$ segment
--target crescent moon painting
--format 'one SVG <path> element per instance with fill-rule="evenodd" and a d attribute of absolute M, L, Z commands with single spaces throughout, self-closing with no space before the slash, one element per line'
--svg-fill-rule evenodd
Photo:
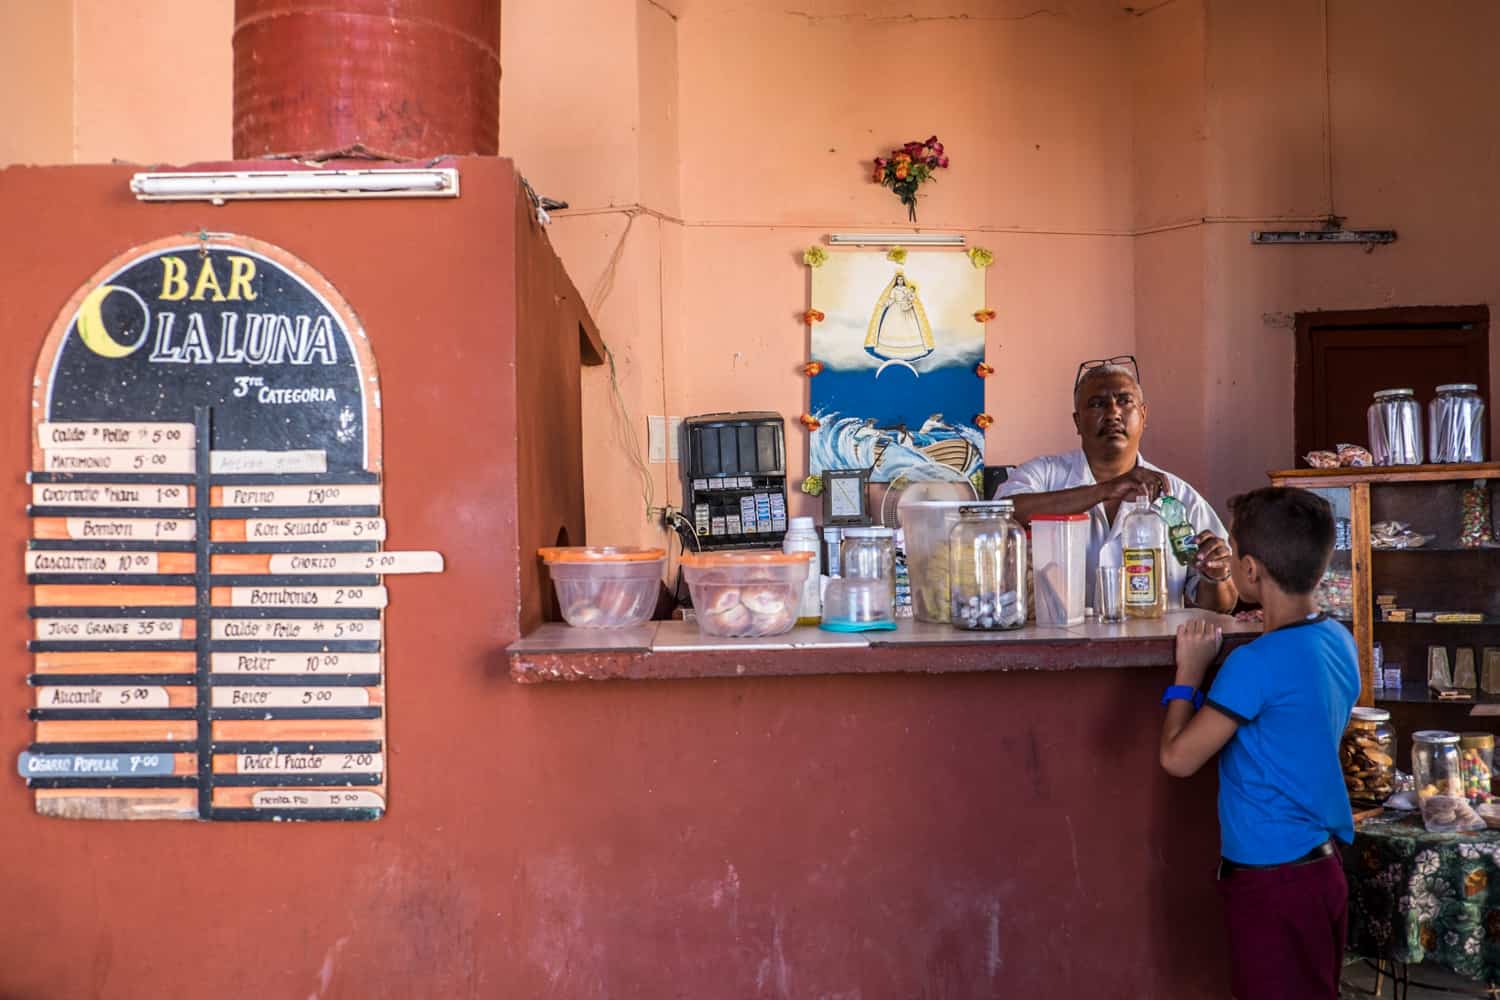
<path fill-rule="evenodd" d="M 150 317 L 149 310 L 141 296 L 132 289 L 117 285 L 103 284 L 88 293 L 79 307 L 75 320 L 76 331 L 83 344 L 99 356 L 113 359 L 129 356 L 143 345 L 149 333 Z M 115 298 L 106 311 L 106 301 L 112 294 Z M 126 342 L 116 338 L 116 331 Z"/>
<path fill-rule="evenodd" d="M 872 481 L 972 478 L 983 470 L 984 432 L 972 423 L 984 411 L 984 382 L 974 371 L 985 356 L 985 327 L 974 315 L 986 307 L 985 276 L 962 252 L 924 250 L 909 252 L 900 264 L 881 251 L 831 252 L 823 265 L 811 271 L 812 306 L 826 317 L 811 328 L 811 358 L 823 366 L 816 378 L 809 379 L 809 412 L 819 423 L 809 439 L 809 464 L 812 475 L 827 469 L 870 469 Z"/>

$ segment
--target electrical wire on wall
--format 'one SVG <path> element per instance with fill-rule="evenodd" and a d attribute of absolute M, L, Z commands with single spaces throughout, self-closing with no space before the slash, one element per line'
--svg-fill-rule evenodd
<path fill-rule="evenodd" d="M 641 447 L 638 434 L 620 386 L 616 359 L 607 341 L 603 341 L 609 372 L 610 388 L 616 414 L 616 435 L 640 478 L 644 516 L 649 522 L 655 513 L 654 484 L 649 467 L 641 456 Z M 629 236 L 639 212 L 623 210 L 627 217 L 626 225 L 617 242 L 588 302 L 589 313 L 597 317 L 601 307 L 613 290 L 618 266 Z"/>

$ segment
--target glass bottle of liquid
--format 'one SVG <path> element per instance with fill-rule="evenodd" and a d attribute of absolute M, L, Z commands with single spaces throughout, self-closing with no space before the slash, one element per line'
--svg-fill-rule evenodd
<path fill-rule="evenodd" d="M 1180 565 L 1188 566 L 1195 560 L 1198 550 L 1195 531 L 1188 517 L 1186 505 L 1170 494 L 1163 494 L 1157 501 L 1156 506 L 1167 526 L 1167 536 L 1174 556 Z"/>
<path fill-rule="evenodd" d="M 1168 546 L 1166 522 L 1147 500 L 1141 499 L 1133 503 L 1122 524 L 1123 560 L 1125 575 L 1125 611 L 1129 618 L 1160 618 L 1165 614 L 1167 603 L 1166 551 Z"/>

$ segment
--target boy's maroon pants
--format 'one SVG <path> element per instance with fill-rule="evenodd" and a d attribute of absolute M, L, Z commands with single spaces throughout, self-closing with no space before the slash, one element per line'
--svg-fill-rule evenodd
<path fill-rule="evenodd" d="M 1237 1000 L 1337 1000 L 1346 938 L 1348 889 L 1337 851 L 1314 862 L 1271 869 L 1237 869 L 1218 882 L 1225 906 L 1230 946 L 1232 993 Z"/>

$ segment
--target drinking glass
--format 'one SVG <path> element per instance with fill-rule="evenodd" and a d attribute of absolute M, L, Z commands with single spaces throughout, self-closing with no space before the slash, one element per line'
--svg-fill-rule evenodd
<path fill-rule="evenodd" d="M 1125 621 L 1125 614 L 1123 597 L 1124 589 L 1124 572 L 1121 566 L 1100 566 L 1097 570 L 1094 602 L 1099 622 L 1104 623 L 1119 623 Z"/>

